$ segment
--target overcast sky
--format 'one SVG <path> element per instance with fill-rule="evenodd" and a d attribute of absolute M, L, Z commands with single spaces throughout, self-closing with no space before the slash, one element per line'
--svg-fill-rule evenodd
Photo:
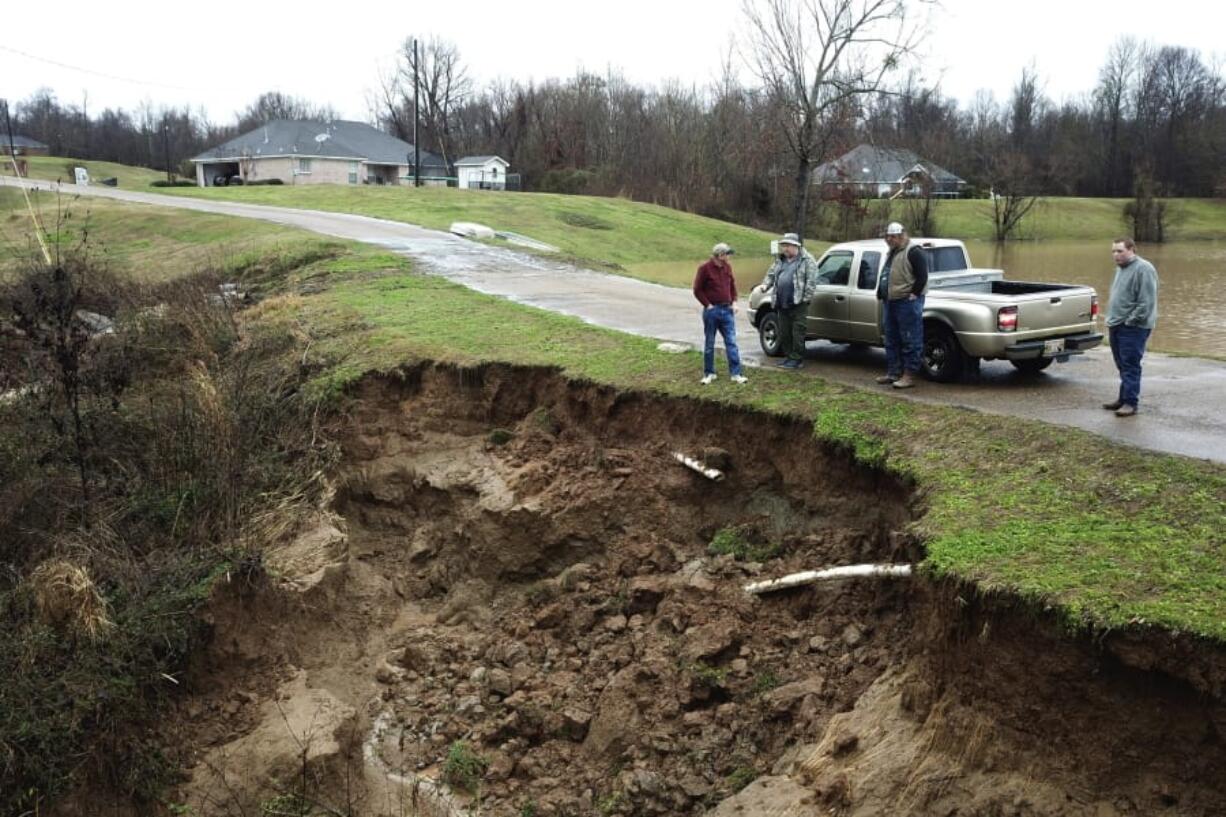
<path fill-rule="evenodd" d="M 225 122 L 263 91 L 276 90 L 332 106 L 344 117 L 366 119 L 368 95 L 408 34 L 441 36 L 455 43 L 474 77 L 481 82 L 501 77 L 524 81 L 570 77 L 580 68 L 603 73 L 611 68 L 638 84 L 658 84 L 669 78 L 705 85 L 716 77 L 745 24 L 740 0 L 618 0 L 607 5 L 546 0 L 391 3 L 378 0 L 350 0 L 310 12 L 310 3 L 192 3 L 65 0 L 50 7 L 32 3 L 14 3 L 0 20 L 0 95 L 17 102 L 41 87 L 51 88 L 63 101 L 79 103 L 87 93 L 91 115 L 107 106 L 134 109 L 142 102 L 203 107 L 212 121 Z M 1222 32 L 1226 11 L 1212 2 L 1135 0 L 946 0 L 933 10 L 920 64 L 925 77 L 940 81 L 943 92 L 965 103 L 981 88 L 1004 100 L 1024 67 L 1035 65 L 1046 93 L 1056 101 L 1090 91 L 1110 44 L 1125 33 L 1159 44 L 1182 45 L 1200 50 L 1206 62 L 1226 53 Z"/>

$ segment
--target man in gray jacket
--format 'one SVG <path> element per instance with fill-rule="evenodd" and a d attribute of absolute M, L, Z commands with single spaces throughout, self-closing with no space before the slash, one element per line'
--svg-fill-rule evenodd
<path fill-rule="evenodd" d="M 1113 358 L 1120 375 L 1121 382 L 1117 400 L 1103 404 L 1103 408 L 1114 412 L 1118 418 L 1132 416 L 1138 412 L 1141 377 L 1141 362 L 1149 336 L 1156 324 L 1158 312 L 1158 275 L 1154 265 L 1136 254 L 1134 241 L 1130 238 L 1119 238 L 1112 243 L 1112 254 L 1116 269 L 1109 297 L 1110 301 L 1106 319 Z"/>
<path fill-rule="evenodd" d="M 802 368 L 807 328 L 806 316 L 818 276 L 818 264 L 808 251 L 804 250 L 797 234 L 788 232 L 777 241 L 780 254 L 768 270 L 764 282 L 767 289 L 774 288 L 773 300 L 779 319 L 779 332 L 780 350 L 787 358 L 776 365 L 783 368 L 796 370 Z"/>

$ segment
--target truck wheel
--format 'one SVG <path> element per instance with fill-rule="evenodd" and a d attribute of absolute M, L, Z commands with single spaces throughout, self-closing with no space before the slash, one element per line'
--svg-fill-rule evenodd
<path fill-rule="evenodd" d="M 1053 362 L 1053 358 L 1044 358 L 1040 357 L 1020 360 L 1011 360 L 1012 365 L 1022 374 L 1033 375 L 1038 373 L 1048 368 Z"/>
<path fill-rule="evenodd" d="M 958 381 L 966 365 L 966 356 L 952 331 L 943 324 L 930 322 L 924 325 L 924 343 L 921 362 L 924 375 L 934 381 L 944 383 Z"/>
<path fill-rule="evenodd" d="M 762 316 L 759 320 L 758 327 L 761 348 L 768 357 L 778 357 L 782 354 L 781 348 L 780 325 L 777 312 L 771 311 Z"/>

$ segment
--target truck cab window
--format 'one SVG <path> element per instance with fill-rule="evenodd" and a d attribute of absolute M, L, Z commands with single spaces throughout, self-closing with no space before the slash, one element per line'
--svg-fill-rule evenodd
<path fill-rule="evenodd" d="M 827 255 L 819 264 L 818 284 L 835 285 L 844 285 L 848 284 L 853 255 L 849 252 L 845 253 L 840 252 Z"/>
<path fill-rule="evenodd" d="M 857 285 L 859 289 L 876 290 L 878 273 L 881 266 L 881 253 L 876 251 L 865 251 L 862 255 L 859 267 L 858 280 Z"/>

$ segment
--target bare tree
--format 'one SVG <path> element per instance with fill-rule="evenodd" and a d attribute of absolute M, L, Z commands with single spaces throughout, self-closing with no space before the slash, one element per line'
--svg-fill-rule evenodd
<path fill-rule="evenodd" d="M 327 105 L 318 106 L 306 100 L 288 95 L 278 91 L 270 91 L 262 94 L 253 102 L 237 114 L 238 130 L 244 132 L 271 121 L 280 120 L 316 120 L 327 121 L 337 118 L 336 111 Z"/>
<path fill-rule="evenodd" d="M 1106 64 L 1100 69 L 1098 84 L 1093 95 L 1095 113 L 1104 142 L 1102 191 L 1109 195 L 1119 195 L 1127 189 L 1124 155 L 1124 131 L 1131 95 L 1140 66 L 1144 59 L 1144 49 L 1132 37 L 1122 37 L 1109 48 Z"/>
<path fill-rule="evenodd" d="M 461 121 L 460 110 L 474 92 L 474 84 L 462 62 L 458 46 L 439 37 L 432 36 L 424 40 L 418 39 L 414 50 L 414 37 L 405 38 L 394 71 L 380 80 L 378 106 L 391 129 L 401 139 L 412 139 L 414 93 L 416 94 L 424 133 L 418 138 L 439 153 L 448 165 L 454 160 L 454 145 L 462 135 L 456 132 Z"/>
<path fill-rule="evenodd" d="M 860 99 L 886 90 L 886 80 L 918 43 L 923 30 L 909 19 L 907 0 L 744 0 L 743 10 L 748 20 L 751 52 L 748 61 L 771 97 L 778 127 L 795 162 L 793 220 L 795 232 L 804 235 L 812 168 L 826 158 L 837 129 L 853 119 Z"/>

